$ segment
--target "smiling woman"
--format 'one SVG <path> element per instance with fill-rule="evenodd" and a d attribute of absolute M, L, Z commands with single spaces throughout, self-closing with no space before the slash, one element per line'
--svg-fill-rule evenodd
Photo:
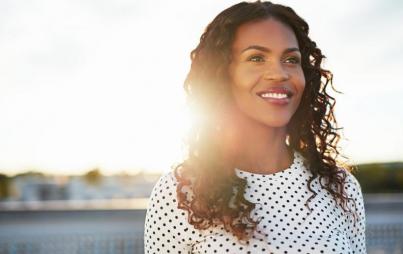
<path fill-rule="evenodd" d="M 331 72 L 323 69 L 321 65 L 324 55 L 308 35 L 309 25 L 289 7 L 268 2 L 257 1 L 252 3 L 242 2 L 223 11 L 210 23 L 201 37 L 200 43 L 191 53 L 192 66 L 184 84 L 190 106 L 199 116 L 188 138 L 188 157 L 173 171 L 163 176 L 152 191 L 145 223 L 145 253 L 365 253 L 365 213 L 360 185 L 346 166 L 342 166 L 337 160 L 339 135 L 333 112 L 335 101 L 327 92 L 332 76 Z"/>

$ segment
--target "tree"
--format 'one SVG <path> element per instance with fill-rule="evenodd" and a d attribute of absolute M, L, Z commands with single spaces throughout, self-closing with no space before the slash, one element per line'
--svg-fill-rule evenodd
<path fill-rule="evenodd" d="M 10 180 L 8 176 L 0 173 L 0 199 L 5 199 L 9 197 L 10 195 Z"/>
<path fill-rule="evenodd" d="M 96 168 L 87 172 L 84 176 L 85 181 L 90 184 L 93 185 L 99 185 L 102 181 L 102 174 L 98 168 Z"/>

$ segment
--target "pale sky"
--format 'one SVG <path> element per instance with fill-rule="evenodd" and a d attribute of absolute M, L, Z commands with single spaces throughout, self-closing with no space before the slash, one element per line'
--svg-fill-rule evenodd
<path fill-rule="evenodd" d="M 195 47 L 204 28 L 219 12 L 237 2 L 209 0 L 191 1 L 99 0 L 1 0 L 0 8 L 0 171 L 10 174 L 35 169 L 50 173 L 82 173 L 96 166 L 108 173 L 134 169 L 169 171 L 172 163 L 179 161 L 183 153 L 181 149 L 182 137 L 189 123 L 185 105 L 182 84 L 189 67 L 189 53 Z M 328 57 L 324 66 L 334 72 L 334 85 L 344 95 L 337 95 L 336 115 L 339 123 L 344 129 L 343 153 L 354 163 L 403 160 L 403 99 L 403 79 L 401 70 L 403 66 L 403 30 L 399 28 L 403 21 L 403 3 L 399 1 L 364 0 L 356 1 L 294 1 L 276 2 L 290 6 L 311 25 L 311 37 Z"/>

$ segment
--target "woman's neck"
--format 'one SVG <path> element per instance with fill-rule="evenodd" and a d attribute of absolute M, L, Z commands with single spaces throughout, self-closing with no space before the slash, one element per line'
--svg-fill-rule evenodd
<path fill-rule="evenodd" d="M 293 154 L 285 143 L 286 135 L 286 127 L 269 127 L 250 119 L 237 119 L 237 121 L 232 123 L 230 128 L 225 128 L 223 134 L 223 141 L 224 148 L 227 152 L 226 159 L 231 160 L 233 166 L 239 169 L 255 173 L 266 174 L 270 174 L 278 172 L 287 168 L 292 164 L 293 158 Z"/>

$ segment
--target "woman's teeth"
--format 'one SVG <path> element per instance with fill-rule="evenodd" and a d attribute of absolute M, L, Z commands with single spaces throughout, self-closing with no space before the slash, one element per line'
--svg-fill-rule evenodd
<path fill-rule="evenodd" d="M 259 95 L 264 98 L 270 98 L 281 99 L 289 97 L 286 95 L 288 94 L 280 93 L 266 93 Z"/>

